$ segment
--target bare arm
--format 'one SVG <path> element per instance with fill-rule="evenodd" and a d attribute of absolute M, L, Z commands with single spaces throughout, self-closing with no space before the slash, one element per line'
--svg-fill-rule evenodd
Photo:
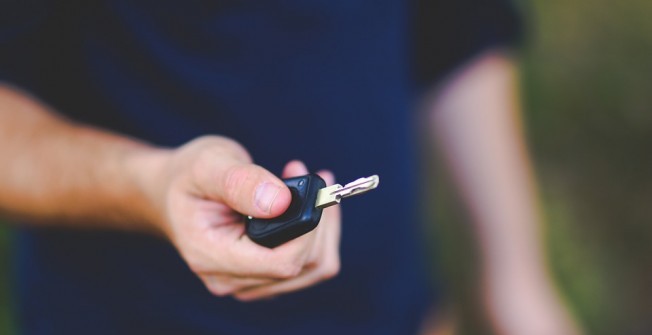
<path fill-rule="evenodd" d="M 327 221 L 312 232 L 274 249 L 258 246 L 245 236 L 241 213 L 263 218 L 278 216 L 285 211 L 291 200 L 290 192 L 280 179 L 261 167 L 254 165 L 247 151 L 233 140 L 215 136 L 202 137 L 175 149 L 158 148 L 133 139 L 72 122 L 61 117 L 33 98 L 6 85 L 0 87 L 0 213 L 37 225 L 65 225 L 77 227 L 137 230 L 161 235 L 174 244 L 191 269 L 200 277 L 211 292 L 217 295 L 232 295 L 243 300 L 259 299 L 305 288 L 335 275 L 339 268 L 339 212 L 337 207 L 324 212 L 323 220 Z M 301 162 L 289 162 L 284 173 L 285 177 L 308 173 Z M 327 182 L 333 183 L 332 173 L 321 172 Z"/>
<path fill-rule="evenodd" d="M 156 231 L 161 228 L 153 223 L 161 220 L 160 210 L 153 209 L 144 184 L 156 177 L 145 172 L 158 171 L 164 157 L 169 155 L 169 150 L 157 149 L 141 142 L 76 124 L 59 116 L 29 96 L 8 86 L 0 86 L 0 149 L 3 159 L 0 165 L 0 210 L 5 214 L 39 224 L 87 225 L 91 222 L 108 227 L 137 230 Z"/>
<path fill-rule="evenodd" d="M 433 131 L 473 219 L 481 248 L 481 258 L 483 266 L 483 291 L 491 320 L 501 334 L 578 334 L 579 332 L 560 302 L 549 278 L 540 234 L 540 215 L 537 206 L 536 186 L 523 138 L 517 98 L 517 78 L 514 63 L 500 52 L 493 52 L 476 59 L 450 78 L 443 89 L 438 92 L 430 109 Z"/>

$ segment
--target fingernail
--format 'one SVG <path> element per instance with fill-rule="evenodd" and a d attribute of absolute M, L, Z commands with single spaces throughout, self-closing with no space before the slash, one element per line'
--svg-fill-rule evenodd
<path fill-rule="evenodd" d="M 272 205 L 280 190 L 280 187 L 274 184 L 269 182 L 265 182 L 257 187 L 254 200 L 257 207 L 262 211 L 266 213 L 270 213 Z"/>

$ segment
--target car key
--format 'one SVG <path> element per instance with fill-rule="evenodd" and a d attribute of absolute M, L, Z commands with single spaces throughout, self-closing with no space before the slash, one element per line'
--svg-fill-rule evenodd
<path fill-rule="evenodd" d="M 344 198 L 364 193 L 377 187 L 379 183 L 379 177 L 375 175 L 358 179 L 343 186 L 338 183 L 328 187 L 322 178 L 315 174 L 302 176 L 283 180 L 290 190 L 292 195 L 292 201 L 287 210 L 279 217 L 268 219 L 254 218 L 250 216 L 245 219 L 245 230 L 250 239 L 259 244 L 269 248 L 273 248 L 313 230 L 319 223 L 323 209 L 339 203 Z"/>

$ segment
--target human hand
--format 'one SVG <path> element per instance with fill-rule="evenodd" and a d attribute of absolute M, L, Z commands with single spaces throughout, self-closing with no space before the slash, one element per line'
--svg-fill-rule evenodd
<path fill-rule="evenodd" d="M 263 247 L 251 241 L 245 234 L 242 214 L 263 218 L 278 217 L 288 208 L 292 195 L 282 181 L 266 170 L 254 164 L 245 149 L 234 141 L 221 137 L 203 137 L 187 144 L 169 154 L 161 163 L 161 172 L 153 181 L 150 193 L 162 216 L 156 220 L 158 228 L 172 242 L 193 272 L 200 278 L 211 293 L 220 296 L 232 295 L 244 301 L 266 298 L 306 288 L 336 275 L 339 270 L 339 252 L 340 218 L 338 206 L 325 210 L 320 225 L 313 231 L 273 249 Z M 300 162 L 294 161 L 287 164 L 283 174 L 285 178 L 306 174 L 308 169 Z M 334 182 L 333 174 L 323 170 L 320 174 L 329 185 Z"/>

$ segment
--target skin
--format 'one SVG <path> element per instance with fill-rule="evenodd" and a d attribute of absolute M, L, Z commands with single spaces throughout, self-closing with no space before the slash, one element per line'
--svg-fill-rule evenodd
<path fill-rule="evenodd" d="M 263 168 L 254 164 L 246 149 L 231 139 L 215 136 L 201 137 L 178 148 L 161 148 L 64 119 L 35 98 L 7 85 L 0 85 L 0 151 L 6 159 L 0 160 L 0 212 L 36 226 L 63 225 L 88 229 L 120 229 L 157 235 L 170 241 L 210 292 L 218 296 L 230 295 L 244 301 L 263 299 L 303 289 L 335 276 L 339 270 L 340 211 L 337 205 L 325 210 L 320 225 L 314 231 L 274 249 L 267 249 L 254 243 L 244 234 L 241 213 L 263 218 L 279 216 L 288 207 L 291 195 L 281 180 Z M 473 61 L 450 77 L 434 94 L 429 108 L 433 131 L 473 216 L 483 259 L 483 285 L 487 309 L 495 327 L 501 334 L 580 334 L 559 302 L 548 277 L 540 241 L 539 224 L 535 187 L 521 132 L 516 95 L 516 78 L 513 62 L 499 53 L 488 53 Z M 282 177 L 302 175 L 309 172 L 302 162 L 292 160 L 286 166 Z M 333 173 L 319 171 L 328 184 L 334 183 Z"/>
<path fill-rule="evenodd" d="M 478 57 L 452 75 L 433 95 L 427 109 L 434 140 L 439 147 L 471 216 L 480 248 L 482 271 L 481 285 L 489 318 L 499 334 L 569 334 L 580 334 L 580 330 L 565 310 L 550 279 L 542 244 L 541 223 L 535 182 L 523 135 L 518 98 L 518 78 L 515 62 L 507 55 L 498 51 L 490 51 Z"/>
<path fill-rule="evenodd" d="M 121 229 L 155 234 L 169 240 L 178 250 L 191 269 L 204 283 L 210 292 L 219 296 L 231 295 L 243 301 L 261 299 L 305 288 L 336 275 L 339 270 L 339 242 L 340 218 L 337 206 L 325 210 L 322 217 L 323 222 L 312 232 L 274 249 L 264 248 L 251 241 L 244 233 L 243 216 L 236 213 L 264 218 L 278 216 L 286 210 L 291 200 L 290 192 L 280 179 L 261 167 L 254 165 L 246 150 L 233 140 L 214 136 L 201 137 L 175 149 L 160 148 L 63 119 L 34 98 L 5 85 L 0 88 L 0 150 L 7 159 L 0 161 L 0 212 L 30 224 L 43 226 L 64 225 L 88 229 Z M 302 162 L 292 161 L 285 166 L 284 178 L 308 173 Z M 320 175 L 330 184 L 335 180 L 331 172 L 321 170 Z"/>

